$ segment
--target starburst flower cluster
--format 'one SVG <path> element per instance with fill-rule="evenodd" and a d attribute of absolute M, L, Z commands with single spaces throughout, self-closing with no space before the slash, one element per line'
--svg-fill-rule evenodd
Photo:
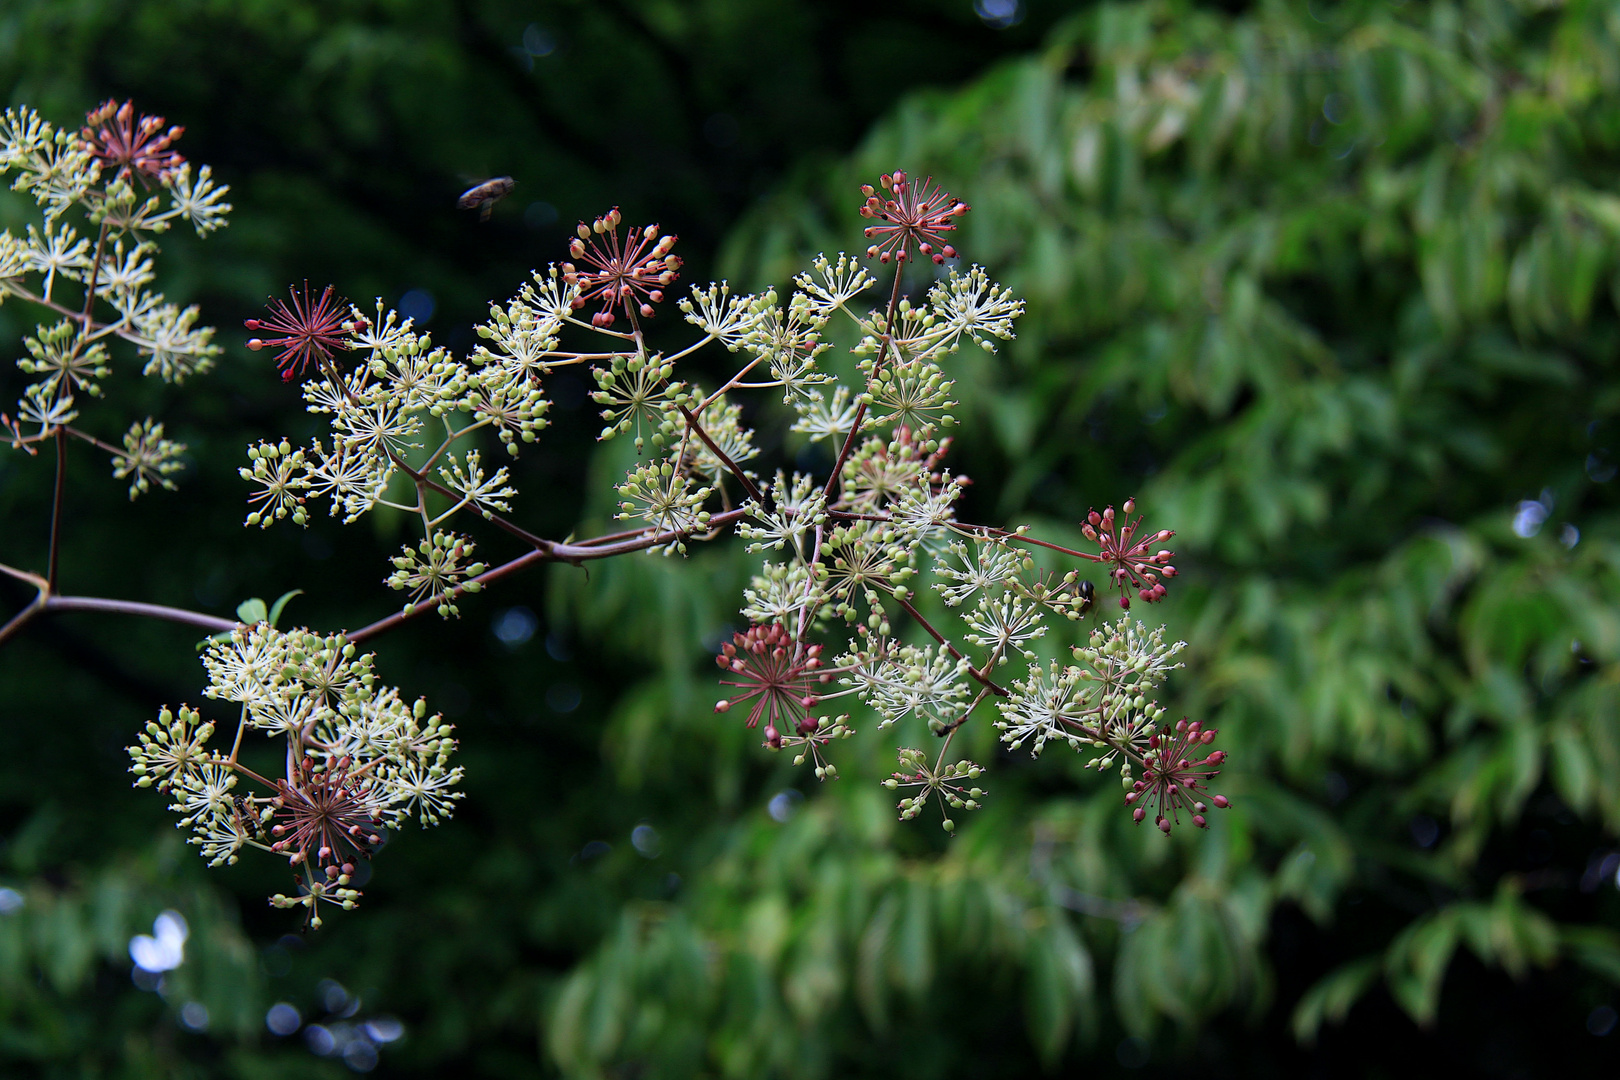
<path fill-rule="evenodd" d="M 186 706 L 163 710 L 128 749 L 137 787 L 154 788 L 170 797 L 170 807 L 210 865 L 234 864 L 243 850 L 254 849 L 283 858 L 294 871 L 294 890 L 271 897 L 273 907 L 304 909 L 310 925 L 320 926 L 322 902 L 352 910 L 361 893 L 352 885 L 359 864 L 370 861 L 390 833 L 414 817 L 425 827 L 447 818 L 458 798 L 462 770 L 449 764 L 456 745 L 451 726 L 429 713 L 423 699 L 408 705 L 394 688 L 381 685 L 373 672 L 373 654 L 362 654 L 341 635 L 321 636 L 305 630 L 282 632 L 262 622 L 242 627 L 207 646 L 202 659 L 209 681 L 203 695 L 222 706 L 218 724 Z M 254 733 L 285 744 L 268 758 L 248 741 Z M 252 767 L 276 758 L 285 761 L 285 774 L 273 779 Z M 228 746 L 214 735 L 234 715 L 234 734 Z"/>
<path fill-rule="evenodd" d="M 876 240 L 866 254 L 885 263 L 893 259 L 902 263 L 912 257 L 912 246 L 938 264 L 957 256 L 954 247 L 943 241 L 943 234 L 956 228 L 955 221 L 969 210 L 968 206 L 937 187 L 932 180 L 909 180 L 906 173 L 899 171 L 881 176 L 878 188 L 866 184 L 861 190 L 867 201 L 860 208 L 861 216 L 879 222 L 864 229 L 866 238 Z"/>
<path fill-rule="evenodd" d="M 186 161 L 171 145 L 183 135 L 184 127 L 173 126 L 164 131 L 165 119 L 160 116 L 136 116 L 131 100 L 120 103 L 109 99 L 88 114 L 80 136 L 92 155 L 120 179 L 138 178 L 143 181 L 162 181 L 178 170 Z"/>
<path fill-rule="evenodd" d="M 253 352 L 267 347 L 281 349 L 277 359 L 278 371 L 285 382 L 303 376 L 312 367 L 330 360 L 335 352 L 349 348 L 347 335 L 365 328 L 365 319 L 357 315 L 351 316 L 345 301 L 334 299 L 332 286 L 327 286 L 317 300 L 311 302 L 307 280 L 301 292 L 289 287 L 291 305 L 279 300 L 271 300 L 269 319 L 245 319 L 245 326 L 250 330 L 270 332 L 281 336 L 268 339 L 252 338 L 245 344 Z"/>
<path fill-rule="evenodd" d="M 819 673 L 821 645 L 800 646 L 782 624 L 764 627 L 752 627 L 745 633 L 735 634 L 732 643 L 725 644 L 715 661 L 726 675 L 720 682 L 739 689 L 731 698 L 718 701 L 714 711 L 724 713 L 735 705 L 751 702 L 747 726 L 755 728 L 762 718 L 766 720 L 765 741 L 779 744 L 781 728 L 803 735 L 816 730 L 820 722 L 810 711 L 818 701 L 816 690 L 827 678 Z"/>
<path fill-rule="evenodd" d="M 629 237 L 621 242 L 619 227 L 623 220 L 617 207 L 588 226 L 581 224 L 569 249 L 570 256 L 587 267 L 580 270 L 572 261 L 562 264 L 563 280 L 580 291 L 571 304 L 576 310 L 595 300 L 600 307 L 590 320 L 595 327 L 612 328 L 616 319 L 613 308 L 618 307 L 633 321 L 636 315 L 651 319 L 655 310 L 652 305 L 663 302 L 665 288 L 674 282 L 683 260 L 671 252 L 677 238 L 673 235 L 661 236 L 657 224 L 630 231 Z"/>
<path fill-rule="evenodd" d="M 971 761 L 961 760 L 941 765 L 930 765 L 927 755 L 920 749 L 902 747 L 897 754 L 901 770 L 894 772 L 882 785 L 891 790 L 905 788 L 917 792 L 901 799 L 898 805 L 901 820 L 911 820 L 920 814 L 932 796 L 946 813 L 942 823 L 945 832 L 953 833 L 956 826 L 947 809 L 978 809 L 985 790 L 970 784 L 981 776 L 983 769 Z"/>
<path fill-rule="evenodd" d="M 274 329 L 286 372 L 309 375 L 302 390 L 309 411 L 328 418 L 332 433 L 303 447 L 267 442 L 250 449 L 251 525 L 308 518 L 305 499 L 321 495 L 345 522 L 385 505 L 418 519 L 421 541 L 395 558 L 388 584 L 410 596 L 403 618 L 426 606 L 451 615 L 460 599 L 528 560 L 582 562 L 637 550 L 674 556 L 734 528 L 760 560 L 740 605 L 747 626 L 720 649 L 721 713 L 741 712 L 767 748 L 813 764 L 819 779 L 838 775 L 830 747 L 855 732 L 857 713 L 942 740 L 933 764 L 906 757 L 893 782 L 925 789 L 900 808 L 909 818 L 934 799 L 948 810 L 977 806 L 983 792 L 957 782 L 980 769 L 949 757 L 953 734 L 976 715 L 988 714 L 1008 745 L 1039 751 L 1054 740 L 1090 754 L 1090 765 L 1145 776 L 1165 722 L 1155 696 L 1181 646 L 1127 618 L 1098 626 L 1068 666 L 1051 660 L 1056 628 L 1092 616 L 1099 585 L 1158 601 L 1175 571 L 1161 545 L 1172 534 L 1145 528 L 1132 500 L 1079 522 L 1092 550 L 1072 549 L 1011 529 L 968 523 L 957 516 L 969 481 L 948 466 L 957 406 L 952 360 L 964 344 L 993 353 L 1012 337 L 1024 304 L 977 266 L 958 266 L 950 237 L 968 206 L 927 181 L 894 172 L 864 190 L 868 257 L 819 256 L 789 290 L 739 294 L 724 283 L 695 285 L 675 304 L 695 334 L 685 346 L 650 347 L 642 325 L 669 296 L 680 267 L 674 239 L 655 226 L 627 227 L 617 208 L 579 229 L 565 260 L 540 270 L 476 330 L 481 342 L 467 358 L 455 357 L 379 303 L 374 314 L 336 313 L 329 289 L 313 304 L 308 289 L 249 327 Z M 545 384 L 560 368 L 586 367 L 603 424 L 598 440 L 632 439 L 636 456 L 617 485 L 613 508 L 623 530 L 587 540 L 543 541 L 509 519 L 516 487 L 504 468 L 488 475 L 476 455 L 493 435 L 514 455 L 545 428 Z M 778 397 L 811 447 L 797 471 L 756 472 L 763 445 L 747 425 L 746 391 Z M 471 560 L 471 527 L 487 523 L 533 549 L 494 569 Z M 841 377 L 826 361 L 838 321 L 853 344 L 853 377 Z M 687 374 L 689 358 L 713 345 L 721 380 L 706 387 Z M 909 296 L 900 270 L 920 263 L 935 276 Z M 885 301 L 871 265 L 887 266 Z"/>
<path fill-rule="evenodd" d="M 1146 766 L 1142 779 L 1133 783 L 1125 798 L 1127 805 L 1133 805 L 1132 818 L 1139 823 L 1152 811 L 1155 826 L 1168 835 L 1183 811 L 1189 813 L 1191 822 L 1199 828 L 1207 828 L 1205 797 L 1218 808 L 1226 808 L 1231 804 L 1225 795 L 1209 795 L 1206 782 L 1217 774 L 1226 757 L 1225 751 L 1204 751 L 1217 734 L 1214 728 L 1205 729 L 1197 722 L 1190 723 L 1184 718 L 1170 731 L 1157 732 L 1147 738 Z"/>
<path fill-rule="evenodd" d="M 31 195 L 42 216 L 19 233 L 0 231 L 0 301 L 10 296 L 36 307 L 42 322 L 22 340 L 26 354 L 16 364 L 28 379 L 13 412 L 0 413 L 0 441 L 32 455 L 38 444 L 62 435 L 91 444 L 109 456 L 115 478 L 129 480 L 132 499 L 156 486 L 173 489 L 185 445 L 163 438 L 163 425 L 150 416 L 134 422 L 120 441 L 113 431 L 104 438 L 75 426 L 83 398 L 102 396 L 109 377 L 126 365 L 112 345 L 123 341 L 143 373 L 173 384 L 211 369 L 219 352 L 212 328 L 198 325 L 199 310 L 170 303 L 154 288 L 156 237 L 178 222 L 189 222 L 200 236 L 222 227 L 231 208 L 206 165 L 195 171 L 173 147 L 183 129 L 164 126 L 164 118 L 137 115 L 132 104 L 109 101 L 89 113 L 81 131 L 58 128 L 23 106 L 0 114 L 0 176 L 11 176 L 11 189 Z"/>
<path fill-rule="evenodd" d="M 1154 602 L 1163 599 L 1167 590 L 1162 578 L 1173 578 L 1179 572 L 1169 563 L 1175 554 L 1167 549 L 1151 551 L 1152 545 L 1168 541 L 1174 534 L 1169 530 L 1143 530 L 1140 516 L 1132 518 L 1135 508 L 1134 499 L 1123 505 L 1124 518 L 1116 523 L 1113 507 L 1108 507 L 1102 512 L 1090 511 L 1081 531 L 1101 548 L 1102 560 L 1111 567 L 1110 576 L 1120 592 L 1120 607 L 1128 609 L 1130 605 L 1129 589 L 1135 588 L 1143 601 Z"/>

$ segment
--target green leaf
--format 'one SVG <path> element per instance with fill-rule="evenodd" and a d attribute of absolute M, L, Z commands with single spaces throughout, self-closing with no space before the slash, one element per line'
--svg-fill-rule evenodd
<path fill-rule="evenodd" d="M 1386 973 L 1392 995 L 1400 1006 L 1419 1024 L 1426 1027 L 1434 1023 L 1442 979 L 1456 948 L 1459 928 L 1457 910 L 1448 908 L 1421 919 L 1407 929 L 1392 946 L 1386 959 Z"/>
<path fill-rule="evenodd" d="M 303 590 L 296 589 L 285 593 L 275 601 L 268 614 L 268 623 L 272 628 L 276 627 L 282 612 L 289 601 L 294 597 L 303 594 Z"/>
<path fill-rule="evenodd" d="M 1028 978 L 1026 983 L 1025 1008 L 1030 1034 L 1043 1060 L 1050 1064 L 1058 1059 L 1078 1026 L 1084 1031 L 1094 1023 L 1094 980 L 1091 956 L 1062 911 L 1048 911 L 1045 926 L 1030 935 L 1027 945 Z"/>
<path fill-rule="evenodd" d="M 1341 1023 L 1357 1000 L 1366 992 L 1378 975 L 1381 965 L 1378 957 L 1371 955 L 1344 965 L 1320 980 L 1302 996 L 1293 1014 L 1292 1025 L 1296 1039 L 1303 1043 L 1313 1044 L 1323 1023 Z"/>
<path fill-rule="evenodd" d="M 236 610 L 237 617 L 244 624 L 251 625 L 266 621 L 268 616 L 266 606 L 263 600 L 259 598 L 253 598 L 239 604 Z"/>
<path fill-rule="evenodd" d="M 1590 926 L 1566 926 L 1558 928 L 1562 947 L 1582 966 L 1620 986 L 1620 933 L 1606 927 Z"/>

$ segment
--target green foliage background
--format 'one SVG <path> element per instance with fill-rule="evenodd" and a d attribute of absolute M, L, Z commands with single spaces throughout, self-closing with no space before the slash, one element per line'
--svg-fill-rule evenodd
<path fill-rule="evenodd" d="M 1221 727 L 1233 805 L 1208 834 L 1162 837 L 1131 825 L 1115 789 L 1060 754 L 996 760 L 989 804 L 949 841 L 930 825 L 899 826 L 876 779 L 892 768 L 893 737 L 872 731 L 846 745 L 841 780 L 822 787 L 757 750 L 753 734 L 712 715 L 711 648 L 733 614 L 746 564 L 736 546 L 533 577 L 485 594 L 454 627 L 416 625 L 378 642 L 384 676 L 457 715 L 470 794 L 452 825 L 391 842 L 359 911 L 302 940 L 260 898 L 282 882 L 273 864 L 205 874 L 150 795 L 126 790 L 120 747 L 159 704 L 195 698 L 201 678 L 186 631 L 62 617 L 0 651 L 2 882 L 27 898 L 0 926 L 0 1061 L 46 1075 L 342 1075 L 260 1022 L 275 999 L 320 1018 L 316 981 L 332 977 L 408 1027 L 379 1070 L 403 1075 L 916 1076 L 1206 1068 L 1220 1075 L 1373 1075 L 1436 1067 L 1510 1077 L 1614 1062 L 1614 1038 L 1588 1032 L 1593 1009 L 1620 1004 L 1620 896 L 1597 872 L 1620 842 L 1620 546 L 1614 489 L 1620 405 L 1620 6 L 1602 3 L 1032 5 L 1023 24 L 997 33 L 961 5 L 573 3 L 17 3 L 0 16 L 0 57 L 12 95 L 64 120 L 113 93 L 189 125 L 183 146 L 233 184 L 234 224 L 205 243 L 172 239 L 173 293 L 200 301 L 230 347 L 223 370 L 165 404 L 195 454 L 184 494 L 124 505 L 122 489 L 76 459 L 65 564 L 70 590 L 216 609 L 301 586 L 288 618 L 324 628 L 380 615 L 389 526 L 241 532 L 234 465 L 248 437 L 301 430 L 297 404 L 230 330 L 268 292 L 305 275 L 361 298 L 425 287 L 440 301 L 432 329 L 464 348 L 481 307 L 560 251 L 563 226 L 615 204 L 681 232 L 693 280 L 714 271 L 751 286 L 782 281 L 815 251 L 859 247 L 853 187 L 894 166 L 932 175 L 973 204 L 958 247 L 1031 301 L 1017 341 L 998 357 L 961 361 L 959 467 L 976 478 L 964 516 L 1067 535 L 1084 510 L 1134 494 L 1176 537 L 1183 576 L 1157 615 L 1191 643 L 1173 707 Z M 521 465 L 524 525 L 552 535 L 601 524 L 617 447 L 590 456 L 582 386 L 556 385 L 558 424 Z M 125 944 L 166 905 L 185 912 L 196 933 L 167 1001 L 130 984 Z M 0 457 L 0 541 L 10 562 L 39 558 L 48 468 Z M 522 182 L 487 229 L 447 208 L 460 183 L 495 171 Z M 490 627 L 514 603 L 544 615 L 541 634 L 509 650 Z M 208 1035 L 180 1030 L 173 1009 L 192 998 L 210 1007 Z M 659 832 L 655 859 L 628 843 L 639 822 Z M 516 53 L 532 23 L 558 48 Z M 975 756 L 995 756 L 989 730 L 969 725 Z M 24 327 L 7 305 L 3 341 Z"/>

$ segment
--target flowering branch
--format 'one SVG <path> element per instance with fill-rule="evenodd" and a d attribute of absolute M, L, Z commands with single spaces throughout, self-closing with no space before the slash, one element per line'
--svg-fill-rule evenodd
<path fill-rule="evenodd" d="M 584 563 L 639 552 L 675 555 L 734 528 L 760 562 L 740 607 L 747 624 L 716 657 L 728 693 L 718 713 L 744 703 L 766 746 L 835 779 L 832 744 L 855 734 L 856 717 L 828 706 L 862 704 L 881 726 L 918 724 L 942 738 L 935 759 L 904 746 L 888 787 L 911 789 L 898 808 L 909 819 L 932 801 L 946 813 L 980 806 L 982 766 L 952 758 L 954 733 L 989 703 L 1002 741 L 1037 753 L 1052 740 L 1092 754 L 1087 767 L 1120 769 L 1132 815 L 1168 831 L 1184 809 L 1204 827 L 1207 787 L 1226 757 L 1197 722 L 1170 726 L 1155 698 L 1181 646 L 1125 617 L 1098 625 L 1068 663 L 1037 663 L 1037 643 L 1056 625 L 1091 615 L 1097 586 L 1080 569 L 1101 566 L 1122 607 L 1161 600 L 1174 576 L 1169 530 L 1146 529 L 1133 501 L 1086 514 L 1080 530 L 1097 550 L 1079 551 L 1011 529 L 958 521 L 956 505 L 968 480 L 949 469 L 953 355 L 967 343 L 995 353 L 1024 307 L 979 266 L 960 268 L 950 236 L 969 207 L 932 183 L 896 171 L 862 188 L 868 259 L 891 274 L 882 310 L 862 310 L 857 299 L 880 284 L 858 256 L 818 257 L 784 302 L 775 290 L 735 296 L 724 282 L 697 286 L 675 303 L 698 339 L 666 355 L 652 350 L 643 331 L 680 276 L 676 238 L 654 225 L 626 229 L 617 208 L 578 229 L 565 260 L 540 270 L 476 329 L 480 342 L 467 356 L 454 355 L 379 301 L 369 313 L 306 281 L 244 324 L 325 429 L 303 446 L 284 438 L 250 445 L 240 475 L 250 486 L 245 526 L 307 525 L 314 501 L 347 524 L 382 506 L 410 515 L 421 533 L 390 558 L 385 584 L 407 595 L 400 609 L 346 634 L 276 629 L 283 604 L 244 603 L 235 620 L 160 605 L 57 593 L 68 435 L 108 454 L 132 496 L 172 484 L 182 451 L 149 416 L 114 440 L 75 426 L 79 395 L 98 396 L 115 341 L 131 343 L 153 373 L 174 384 L 213 365 L 212 331 L 150 291 L 152 236 L 183 218 L 204 234 L 224 223 L 223 190 L 172 149 L 182 130 L 111 101 L 91 113 L 81 133 L 59 133 L 25 110 L 0 121 L 0 171 L 16 166 L 44 210 L 46 230 L 0 237 L 0 289 L 61 319 L 26 340 L 31 387 L 0 423 L 2 441 L 28 454 L 49 438 L 57 451 L 47 572 L 0 568 L 37 589 L 35 599 L 0 629 L 2 643 L 43 613 L 81 611 L 137 615 L 206 629 L 206 696 L 236 709 L 228 755 L 209 746 L 216 722 L 187 707 L 164 711 L 129 748 L 137 784 L 162 790 L 211 863 L 231 862 L 248 847 L 287 859 L 298 887 L 270 901 L 319 923 L 322 904 L 355 905 L 354 871 L 407 815 L 436 824 L 459 798 L 450 727 L 377 682 L 357 646 L 429 611 L 456 617 L 459 603 L 540 562 Z M 633 525 L 584 540 L 548 540 L 517 524 L 515 479 L 505 464 L 549 426 L 545 380 L 558 369 L 588 364 L 606 439 L 631 437 L 637 458 L 616 488 L 617 518 Z M 755 471 L 761 453 L 735 394 L 779 390 L 799 433 L 837 448 L 828 475 Z M 848 386 L 819 363 L 833 318 L 853 323 L 858 374 Z M 712 391 L 678 377 L 686 358 L 711 345 L 740 356 Z M 285 742 L 285 774 L 269 778 L 242 766 L 238 755 L 251 732 Z M 475 555 L 486 526 L 517 539 L 527 550 L 492 566 Z M 922 295 L 906 295 L 904 270 L 916 262 L 936 273 Z M 97 228 L 94 244 L 61 218 L 77 206 Z M 1074 560 L 1069 569 L 1037 570 L 1030 548 Z M 927 579 L 945 609 L 925 615 L 915 592 Z M 1018 656 L 1028 666 L 1022 678 L 997 674 Z"/>

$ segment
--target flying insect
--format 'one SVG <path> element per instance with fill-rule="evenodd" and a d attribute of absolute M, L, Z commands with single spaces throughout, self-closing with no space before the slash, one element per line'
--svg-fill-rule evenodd
<path fill-rule="evenodd" d="M 486 180 L 464 191 L 457 199 L 457 207 L 463 209 L 472 209 L 476 207 L 480 210 L 480 221 L 486 221 L 490 218 L 494 204 L 511 192 L 517 183 L 511 176 L 503 176 Z"/>

